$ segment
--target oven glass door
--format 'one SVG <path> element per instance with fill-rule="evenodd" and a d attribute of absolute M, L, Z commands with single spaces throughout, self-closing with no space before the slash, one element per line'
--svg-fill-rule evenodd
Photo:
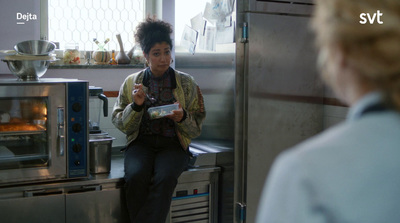
<path fill-rule="evenodd" d="M 46 97 L 28 98 L 16 98 L 8 99 L 0 98 L 0 104 L 2 105 L 0 109 L 1 118 L 0 125 L 0 169 L 3 170 L 10 169 L 48 167 L 49 161 L 49 150 L 47 140 L 47 109 L 48 101 Z"/>
<path fill-rule="evenodd" d="M 64 137 L 60 137 L 60 127 L 57 123 L 63 123 L 65 117 L 61 117 L 60 109 L 64 108 L 65 104 L 65 89 L 64 85 L 24 85 L 22 86 L 0 86 L 0 93 L 7 92 L 5 96 L 1 95 L 0 100 L 0 184 L 6 183 L 31 181 L 45 179 L 50 179 L 66 175 L 66 158 L 63 150 L 65 142 Z"/>

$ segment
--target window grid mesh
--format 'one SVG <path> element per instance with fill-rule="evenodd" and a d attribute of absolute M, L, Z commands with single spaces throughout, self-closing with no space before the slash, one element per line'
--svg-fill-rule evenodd
<path fill-rule="evenodd" d="M 49 33 L 49 40 L 61 43 L 59 48 L 64 49 L 66 44 L 71 43 L 75 43 L 79 44 L 79 50 L 88 51 L 96 50 L 99 47 L 93 42 L 93 38 L 96 38 L 102 44 L 108 37 L 111 41 L 104 47 L 108 50 L 120 50 L 116 35 L 120 33 L 125 52 L 129 50 L 134 46 L 134 31 L 139 22 L 143 21 L 144 17 L 144 0 L 117 0 L 113 1 L 103 0 L 48 0 L 48 7 Z"/>

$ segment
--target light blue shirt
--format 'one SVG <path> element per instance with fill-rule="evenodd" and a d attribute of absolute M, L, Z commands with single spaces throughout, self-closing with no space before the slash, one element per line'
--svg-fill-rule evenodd
<path fill-rule="evenodd" d="M 343 223 L 400 223 L 400 113 L 390 110 L 361 114 L 367 107 L 381 101 L 382 95 L 375 92 L 367 95 L 351 107 L 346 121 L 280 154 L 274 163 L 264 188 L 258 210 L 257 223 Z"/>

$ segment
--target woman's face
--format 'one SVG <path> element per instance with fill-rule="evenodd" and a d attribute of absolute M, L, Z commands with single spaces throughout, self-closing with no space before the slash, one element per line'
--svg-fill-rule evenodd
<path fill-rule="evenodd" d="M 152 73 L 156 76 L 162 76 L 166 71 L 171 63 L 171 52 L 170 45 L 165 42 L 161 42 L 163 43 L 157 43 L 151 48 L 149 52 L 146 56 L 146 58 Z"/>

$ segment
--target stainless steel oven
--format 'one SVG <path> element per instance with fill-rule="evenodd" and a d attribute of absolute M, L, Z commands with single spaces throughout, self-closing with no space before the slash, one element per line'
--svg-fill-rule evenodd
<path fill-rule="evenodd" d="M 0 79 L 0 186 L 14 184 L 88 177 L 88 82 L 74 79 L 41 79 L 37 81 L 21 81 L 4 79 Z"/>

